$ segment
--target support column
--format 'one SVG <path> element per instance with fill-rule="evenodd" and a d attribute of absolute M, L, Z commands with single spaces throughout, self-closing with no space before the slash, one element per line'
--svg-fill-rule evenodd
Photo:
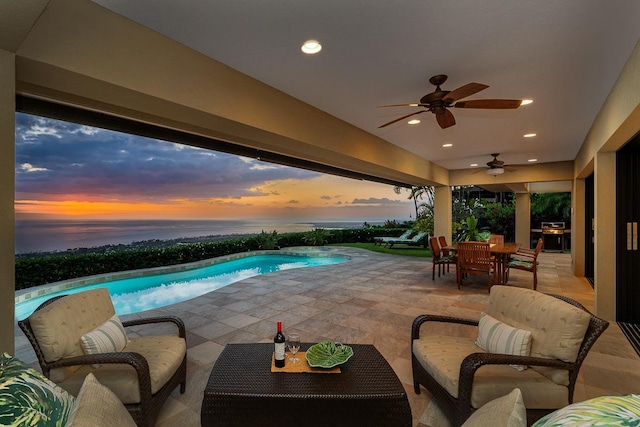
<path fill-rule="evenodd" d="M 3 231 L 0 237 L 0 296 L 0 348 L 0 353 L 6 352 L 14 355 L 14 316 L 15 306 L 14 302 L 15 288 L 15 224 L 14 209 L 15 187 L 15 54 L 0 49 L 0 75 L 2 80 L 0 84 L 0 183 L 0 222 Z"/>
<path fill-rule="evenodd" d="M 596 153 L 594 165 L 595 221 L 595 257 L 597 261 L 594 268 L 595 286 L 595 311 L 598 316 L 614 322 L 616 318 L 616 241 L 615 237 L 616 223 L 616 152 Z"/>
<path fill-rule="evenodd" d="M 452 243 L 452 233 L 451 229 L 452 221 L 452 194 L 450 186 L 441 186 L 435 188 L 434 213 L 434 236 L 446 236 L 447 242 Z"/>
<path fill-rule="evenodd" d="M 515 218 L 515 241 L 522 244 L 523 247 L 530 248 L 531 242 L 530 234 L 531 232 L 530 193 L 516 193 Z"/>

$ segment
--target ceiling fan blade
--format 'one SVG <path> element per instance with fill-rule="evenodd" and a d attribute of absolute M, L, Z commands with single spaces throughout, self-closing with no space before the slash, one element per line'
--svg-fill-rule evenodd
<path fill-rule="evenodd" d="M 382 128 L 402 120 L 414 115 L 420 114 L 429 111 L 427 110 L 422 110 L 417 112 L 411 113 L 391 121 L 380 126 L 377 128 Z"/>
<path fill-rule="evenodd" d="M 409 103 L 407 104 L 397 104 L 383 105 L 377 106 L 377 108 L 392 107 L 400 107 L 404 106 L 417 107 L 421 105 L 417 103 Z"/>
<path fill-rule="evenodd" d="M 436 114 L 436 119 L 441 128 L 444 129 L 449 127 L 455 125 L 455 119 L 452 113 L 448 110 L 444 110 L 444 112 L 439 114 Z"/>
<path fill-rule="evenodd" d="M 481 99 L 479 100 L 460 101 L 454 104 L 454 108 L 466 108 L 489 109 L 513 109 L 518 108 L 521 104 L 522 100 L 495 99 Z"/>
<path fill-rule="evenodd" d="M 453 102 L 479 92 L 489 87 L 490 86 L 482 84 L 476 83 L 469 83 L 450 92 L 446 96 L 442 99 L 449 102 Z"/>

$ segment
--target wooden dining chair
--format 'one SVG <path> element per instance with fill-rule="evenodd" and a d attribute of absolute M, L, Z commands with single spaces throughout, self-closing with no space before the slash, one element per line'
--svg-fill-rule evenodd
<path fill-rule="evenodd" d="M 488 242 L 490 244 L 503 244 L 505 240 L 504 239 L 504 235 L 495 234 L 491 234 L 489 237 Z"/>
<path fill-rule="evenodd" d="M 490 251 L 490 244 L 486 242 L 459 242 L 457 245 L 457 281 L 459 290 L 465 274 L 484 275 L 488 275 L 488 290 L 492 285 L 492 274 L 494 271 L 494 262 L 492 259 Z"/>
<path fill-rule="evenodd" d="M 432 280 L 435 280 L 435 270 L 438 265 L 438 277 L 440 277 L 442 272 L 444 275 L 444 267 L 446 266 L 448 271 L 449 266 L 453 264 L 454 266 L 456 263 L 456 259 L 452 256 L 445 256 L 442 252 L 438 242 L 438 238 L 432 236 L 429 240 L 430 250 L 431 248 L 433 259 L 432 264 Z"/>
<path fill-rule="evenodd" d="M 452 256 L 455 262 L 455 254 L 452 254 L 450 250 L 448 249 L 443 249 L 449 246 L 448 244 L 445 236 L 438 236 L 438 241 L 442 255 L 442 256 L 447 257 Z M 449 264 L 447 264 L 447 272 L 449 272 Z"/>
<path fill-rule="evenodd" d="M 448 250 L 444 250 L 445 247 L 449 246 L 448 244 L 445 236 L 439 236 L 438 238 L 438 242 L 440 246 L 442 254 L 445 256 L 449 256 L 450 255 L 450 251 Z"/>
<path fill-rule="evenodd" d="M 510 269 L 515 269 L 530 272 L 533 274 L 533 290 L 537 290 L 537 268 L 539 264 L 537 258 L 543 246 L 543 239 L 539 239 L 536 247 L 532 254 L 525 252 L 516 253 L 512 259 L 506 264 L 506 276 L 508 281 Z"/>

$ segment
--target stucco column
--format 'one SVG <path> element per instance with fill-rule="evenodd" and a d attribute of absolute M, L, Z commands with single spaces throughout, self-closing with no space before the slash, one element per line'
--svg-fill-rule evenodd
<path fill-rule="evenodd" d="M 3 298 L 0 298 L 0 353 L 5 352 L 14 354 L 14 321 L 15 269 L 14 265 L 15 241 L 14 199 L 15 188 L 15 55 L 0 49 L 0 123 L 0 183 L 0 222 L 2 232 L 0 236 L 0 294 Z"/>
<path fill-rule="evenodd" d="M 616 317 L 616 241 L 615 237 L 616 223 L 616 152 L 605 152 L 595 154 L 594 170 L 595 215 L 595 257 L 597 261 L 594 266 L 595 288 L 595 310 L 597 315 L 613 322 Z"/>
<path fill-rule="evenodd" d="M 574 275 L 581 277 L 585 277 L 585 250 L 587 242 L 585 240 L 585 227 L 587 219 L 585 217 L 585 179 L 575 179 L 573 183 L 571 217 L 571 251 L 573 271 Z"/>
<path fill-rule="evenodd" d="M 452 195 L 451 188 L 448 186 L 435 187 L 434 214 L 434 236 L 446 236 L 447 242 L 451 243 L 452 239 L 452 233 L 451 229 L 452 219 Z"/>
<path fill-rule="evenodd" d="M 530 240 L 531 225 L 530 200 L 530 193 L 516 193 L 515 218 L 515 241 L 522 244 L 523 247 L 530 248 L 531 243 Z"/>

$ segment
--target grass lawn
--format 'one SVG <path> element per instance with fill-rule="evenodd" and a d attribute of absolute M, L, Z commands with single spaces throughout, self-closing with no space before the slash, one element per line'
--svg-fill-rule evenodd
<path fill-rule="evenodd" d="M 342 246 L 359 248 L 387 254 L 411 256 L 431 258 L 432 254 L 430 250 L 421 246 L 395 245 L 391 248 L 385 246 L 377 245 L 373 243 L 342 243 L 338 244 L 333 244 L 329 246 Z"/>

